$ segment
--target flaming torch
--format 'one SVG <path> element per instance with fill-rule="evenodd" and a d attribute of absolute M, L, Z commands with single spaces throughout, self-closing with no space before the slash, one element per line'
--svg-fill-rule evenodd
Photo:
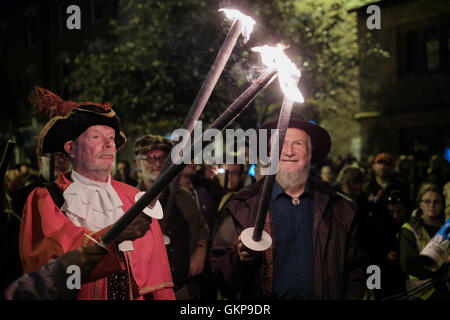
<path fill-rule="evenodd" d="M 154 201 L 162 191 L 183 169 L 187 164 L 183 163 L 177 164 L 172 164 L 163 172 L 162 172 L 151 188 L 147 190 L 133 206 L 117 221 L 112 226 L 101 239 L 101 243 L 109 244 L 127 227 L 150 202 Z M 260 93 L 271 84 L 277 73 L 277 69 L 269 68 L 256 80 L 212 123 L 208 129 L 214 128 L 219 130 L 223 130 L 243 112 Z M 191 144 L 191 150 L 195 150 L 194 146 L 197 143 L 205 144 L 202 140 L 202 137 L 199 138 Z M 208 144 L 213 142 L 206 142 Z"/>
<path fill-rule="evenodd" d="M 187 130 L 192 133 L 195 123 L 199 118 L 204 109 L 209 98 L 228 60 L 240 34 L 242 34 L 244 44 L 248 41 L 254 26 L 255 22 L 251 17 L 243 14 L 239 11 L 234 9 L 218 9 L 223 12 L 229 20 L 233 21 L 230 29 L 219 52 L 193 103 L 183 123 L 182 128 Z M 168 200 L 165 214 L 166 218 L 160 222 L 163 233 L 166 230 L 175 201 L 176 190 L 179 184 L 179 176 L 174 183 L 174 190 L 171 192 Z M 171 160 L 168 156 L 161 170 L 162 173 L 169 167 Z M 184 149 L 186 143 L 183 139 L 180 143 L 180 150 Z M 170 243 L 169 237 L 164 234 L 164 240 L 166 244 Z M 153 202 L 150 205 L 151 208 L 154 204 Z"/>
<path fill-rule="evenodd" d="M 228 60 L 240 34 L 242 33 L 245 44 L 249 39 L 255 22 L 252 18 L 241 13 L 240 11 L 232 9 L 218 9 L 225 14 L 227 18 L 233 21 L 232 25 L 216 58 L 194 101 L 184 122 L 183 128 L 189 130 L 187 131 L 192 132 L 195 122 L 200 116 L 218 80 Z"/>
<path fill-rule="evenodd" d="M 278 164 L 286 132 L 289 124 L 292 108 L 294 101 L 304 103 L 303 97 L 297 86 L 298 81 L 301 75 L 300 71 L 295 66 L 284 53 L 285 47 L 279 44 L 275 47 L 266 46 L 253 48 L 253 51 L 261 53 L 262 62 L 270 68 L 275 68 L 278 72 L 278 77 L 281 88 L 284 94 L 284 97 L 278 120 L 276 133 L 272 138 L 272 146 L 271 150 L 275 150 L 274 143 L 278 143 L 278 153 L 272 152 L 270 162 L 276 161 L 277 167 Z M 245 246 L 255 251 L 263 251 L 269 248 L 272 243 L 270 235 L 263 230 L 266 218 L 274 183 L 277 174 L 273 174 L 266 177 L 263 186 L 260 204 L 258 208 L 256 219 L 254 227 L 245 229 L 241 234 L 241 240 Z"/>
<path fill-rule="evenodd" d="M 218 10 L 224 13 L 228 19 L 233 21 L 230 29 L 207 76 L 204 81 L 184 121 L 182 128 L 192 132 L 196 121 L 198 120 L 221 74 L 228 60 L 240 34 L 242 34 L 244 38 L 244 43 L 246 43 L 249 39 L 254 26 L 255 22 L 252 18 L 243 14 L 239 11 L 234 9 L 220 9 Z M 169 157 L 163 167 L 162 172 L 167 168 L 170 162 Z M 181 141 L 180 151 L 184 148 L 185 142 Z"/>

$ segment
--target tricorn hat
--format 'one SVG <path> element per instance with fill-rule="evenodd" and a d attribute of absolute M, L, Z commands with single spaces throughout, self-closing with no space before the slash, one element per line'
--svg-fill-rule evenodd
<path fill-rule="evenodd" d="M 300 129 L 306 132 L 309 136 L 311 140 L 312 148 L 312 154 L 311 163 L 316 163 L 327 156 L 331 149 L 331 139 L 329 134 L 326 130 L 319 126 L 305 119 L 301 116 L 294 113 L 292 113 L 289 123 L 288 128 L 295 128 Z M 270 140 L 271 129 L 276 129 L 277 127 L 278 120 L 276 120 L 265 124 L 261 126 L 259 130 L 264 129 L 269 129 L 268 134 L 269 142 Z"/>
<path fill-rule="evenodd" d="M 38 145 L 38 153 L 46 153 L 61 152 L 65 153 L 64 144 L 68 141 L 73 140 L 80 136 L 83 132 L 91 126 L 98 125 L 105 125 L 114 129 L 116 149 L 119 150 L 127 141 L 125 134 L 121 130 L 121 124 L 119 118 L 109 104 L 101 104 L 90 102 L 77 103 L 72 101 L 66 101 L 50 91 L 39 87 L 35 87 L 29 98 L 30 103 L 34 104 L 42 111 L 50 115 L 51 119 L 44 127 L 41 132 Z"/>

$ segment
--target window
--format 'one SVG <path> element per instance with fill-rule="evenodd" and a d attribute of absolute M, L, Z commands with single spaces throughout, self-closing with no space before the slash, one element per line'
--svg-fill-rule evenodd
<path fill-rule="evenodd" d="M 66 12 L 68 5 L 68 1 L 63 0 L 58 2 L 58 25 L 59 35 L 60 37 L 64 37 L 68 32 L 68 30 L 66 24 L 68 16 Z"/>
<path fill-rule="evenodd" d="M 39 26 L 35 17 L 30 17 L 27 19 L 26 26 L 26 39 L 27 49 L 30 50 L 36 47 L 38 42 L 38 28 Z"/>
<path fill-rule="evenodd" d="M 5 57 L 6 53 L 6 47 L 7 39 L 6 26 L 5 24 L 1 24 L 0 27 L 0 59 L 2 59 Z"/>
<path fill-rule="evenodd" d="M 405 74 L 411 73 L 436 72 L 441 72 L 450 71 L 450 26 L 438 23 L 432 26 L 427 22 L 427 27 L 416 25 L 409 25 L 399 31 L 400 36 L 403 40 L 404 46 L 400 47 L 401 52 L 399 64 L 400 64 L 400 71 Z"/>
<path fill-rule="evenodd" d="M 439 69 L 440 65 L 440 54 L 439 33 L 434 29 L 428 29 L 425 36 L 425 43 L 426 63 L 426 67 L 428 71 L 433 71 Z"/>
<path fill-rule="evenodd" d="M 406 39 L 406 71 L 409 72 L 418 72 L 420 63 L 419 60 L 419 40 L 418 35 L 415 31 L 411 31 L 407 34 Z"/>
<path fill-rule="evenodd" d="M 447 68 L 449 68 L 450 66 L 450 28 L 447 29 L 446 40 L 446 50 L 447 48 L 446 60 Z"/>
<path fill-rule="evenodd" d="M 95 24 L 101 22 L 103 19 L 103 0 L 91 0 L 91 18 L 92 24 Z"/>

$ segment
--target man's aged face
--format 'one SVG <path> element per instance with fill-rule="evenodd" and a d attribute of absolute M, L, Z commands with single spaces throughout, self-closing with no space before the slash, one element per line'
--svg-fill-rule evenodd
<path fill-rule="evenodd" d="M 309 172 L 311 160 L 311 144 L 309 136 L 305 131 L 294 128 L 289 128 L 287 130 L 281 154 L 277 176 L 277 180 L 284 189 L 295 189 L 306 182 Z"/>
<path fill-rule="evenodd" d="M 308 143 L 309 137 L 305 131 L 298 129 L 292 128 L 287 129 L 287 130 L 280 159 L 279 168 L 285 169 L 288 172 L 292 172 L 296 170 L 302 170 L 307 167 L 310 163 L 311 157 Z"/>
<path fill-rule="evenodd" d="M 151 182 L 155 182 L 161 173 L 161 169 L 167 157 L 168 153 L 163 150 L 155 149 L 157 150 L 152 150 L 148 151 L 143 154 L 139 155 L 136 161 L 137 166 L 141 171 L 143 180 L 147 183 Z"/>
<path fill-rule="evenodd" d="M 86 172 L 93 171 L 111 171 L 115 162 L 116 151 L 115 138 L 115 131 L 111 127 L 103 125 L 96 125 L 90 127 L 77 138 L 73 143 L 72 152 L 69 154 L 73 160 L 74 169 L 81 168 Z"/>

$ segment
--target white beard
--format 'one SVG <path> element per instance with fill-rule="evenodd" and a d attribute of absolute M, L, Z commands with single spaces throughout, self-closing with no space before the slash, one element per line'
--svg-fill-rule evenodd
<path fill-rule="evenodd" d="M 142 180 L 143 178 L 144 183 L 148 184 L 150 183 L 154 183 L 158 178 L 160 174 L 160 172 L 151 172 L 144 169 L 144 170 L 141 171 L 142 175 Z"/>
<path fill-rule="evenodd" d="M 290 173 L 285 169 L 279 168 L 276 178 L 277 181 L 280 185 L 285 191 L 295 191 L 299 189 L 302 185 L 306 184 L 309 174 L 310 168 L 310 163 L 302 169 L 297 169 Z"/>
<path fill-rule="evenodd" d="M 106 170 L 110 172 L 112 171 L 114 166 L 113 164 L 114 162 L 110 164 L 105 164 L 97 162 L 92 163 L 88 162 L 85 162 L 85 168 L 89 170 L 90 171 L 101 171 Z"/>

